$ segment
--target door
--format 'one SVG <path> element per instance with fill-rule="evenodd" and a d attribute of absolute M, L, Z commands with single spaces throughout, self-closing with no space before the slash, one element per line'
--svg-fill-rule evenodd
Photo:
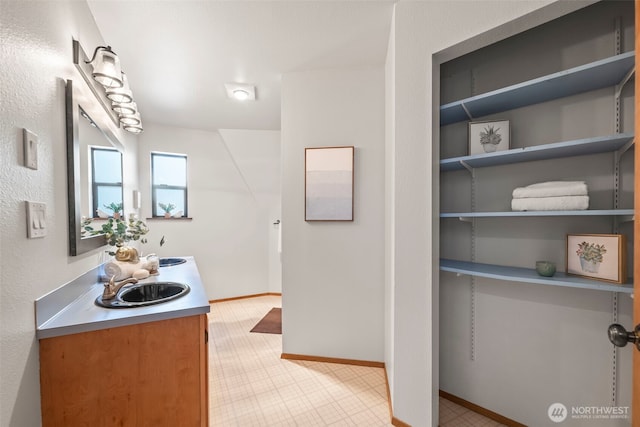
<path fill-rule="evenodd" d="M 635 130 L 636 134 L 634 150 L 635 154 L 635 177 L 634 181 L 635 191 L 634 209 L 635 213 L 634 230 L 634 253 L 633 266 L 634 288 L 633 317 L 633 325 L 630 332 L 620 325 L 611 325 L 609 329 L 609 338 L 615 345 L 626 346 L 627 342 L 634 342 L 633 350 L 632 374 L 633 378 L 632 395 L 632 427 L 640 427 L 640 215 L 640 193 L 640 152 L 638 148 L 639 142 L 637 136 L 640 131 L 640 83 L 637 78 L 640 61 L 640 0 L 635 0 L 635 67 L 636 71 L 635 94 Z"/>
<path fill-rule="evenodd" d="M 635 196 L 634 247 L 634 258 L 633 262 L 634 282 L 634 325 L 640 324 L 640 284 L 637 283 L 640 281 L 640 201 L 640 151 L 638 148 L 638 139 L 637 135 L 634 149 L 635 155 Z M 635 129 L 636 135 L 640 132 L 640 82 L 638 82 L 638 71 L 640 63 L 640 0 L 635 0 L 635 47 L 636 51 L 635 58 L 636 65 L 635 92 Z M 633 427 L 640 427 L 640 350 L 633 350 L 633 373 L 632 410 L 632 423 Z"/>

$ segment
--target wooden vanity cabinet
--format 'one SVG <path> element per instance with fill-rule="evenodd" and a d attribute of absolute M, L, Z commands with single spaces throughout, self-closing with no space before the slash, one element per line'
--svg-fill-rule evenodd
<path fill-rule="evenodd" d="M 42 425 L 62 427 L 83 426 L 173 426 L 208 426 L 208 323 L 206 314 L 151 322 L 43 339 L 40 340 L 40 368 Z"/>

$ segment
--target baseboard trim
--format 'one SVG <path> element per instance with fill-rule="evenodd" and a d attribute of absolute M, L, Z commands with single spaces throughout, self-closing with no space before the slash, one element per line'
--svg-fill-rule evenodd
<path fill-rule="evenodd" d="M 385 368 L 384 362 L 368 361 L 362 360 L 348 359 L 328 357 L 305 355 L 286 353 L 281 353 L 281 359 L 294 360 L 312 361 L 316 362 L 333 363 L 352 365 L 371 367 L 381 368 Z"/>
<path fill-rule="evenodd" d="M 386 366 L 386 364 L 385 363 L 384 370 L 384 376 L 386 388 L 386 392 L 389 411 L 391 417 L 391 421 L 393 424 L 393 419 L 394 419 L 393 415 L 393 411 L 391 395 L 390 387 L 388 377 Z"/>
<path fill-rule="evenodd" d="M 411 425 L 404 422 L 400 420 L 394 416 L 393 415 L 391 419 L 391 423 L 393 426 L 400 427 L 411 427 Z"/>
<path fill-rule="evenodd" d="M 459 397 L 446 392 L 442 390 L 439 390 L 439 395 L 445 399 L 449 400 L 472 411 L 482 415 L 493 420 L 510 427 L 527 427 L 527 426 L 511 419 L 475 404 Z"/>
<path fill-rule="evenodd" d="M 391 424 L 396 427 L 412 427 L 411 425 L 399 419 L 394 416 L 393 407 L 391 396 L 390 388 L 387 371 L 385 364 L 384 369 L 384 373 L 386 388 L 388 404 L 391 421 Z"/>
<path fill-rule="evenodd" d="M 266 293 L 254 294 L 234 297 L 219 299 L 209 300 L 210 305 L 211 304 L 230 301 L 237 300 L 253 298 L 267 296 L 282 296 L 282 294 L 280 293 L 276 293 L 268 292 Z"/>

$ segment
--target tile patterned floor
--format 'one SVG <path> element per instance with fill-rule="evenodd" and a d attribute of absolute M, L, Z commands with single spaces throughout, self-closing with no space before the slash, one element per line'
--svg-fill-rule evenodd
<path fill-rule="evenodd" d="M 439 409 L 440 427 L 495 427 L 504 426 L 504 425 L 481 415 L 446 399 L 440 398 Z"/>
<path fill-rule="evenodd" d="M 209 315 L 210 327 L 210 378 L 209 382 L 210 400 L 210 426 L 230 427 L 273 426 L 299 426 L 303 427 L 322 426 L 391 426 L 384 373 L 384 369 L 328 363 L 284 360 L 280 358 L 282 346 L 282 335 L 250 333 L 250 329 L 273 307 L 281 307 L 281 299 L 278 295 L 214 303 Z M 440 399 L 441 427 L 496 426 L 500 425 L 451 402 Z"/>

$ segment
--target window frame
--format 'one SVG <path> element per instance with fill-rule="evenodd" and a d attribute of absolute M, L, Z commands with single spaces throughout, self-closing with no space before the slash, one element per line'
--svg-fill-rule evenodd
<path fill-rule="evenodd" d="M 122 152 L 114 148 L 98 146 L 90 146 L 91 182 L 91 190 L 92 200 L 91 202 L 93 211 L 91 216 L 97 219 L 98 201 L 98 187 L 119 187 L 120 191 L 121 201 L 123 208 L 120 214 L 124 214 L 124 187 L 123 183 L 124 179 L 123 174 L 123 157 Z M 120 177 L 121 181 L 117 183 L 105 182 L 96 182 L 95 158 L 93 154 L 97 151 L 117 152 L 120 157 Z"/>
<path fill-rule="evenodd" d="M 184 208 L 182 216 L 178 218 L 188 218 L 188 156 L 185 154 L 158 152 L 150 152 L 151 172 L 151 204 L 152 202 L 151 211 L 151 218 L 164 218 L 164 215 L 159 214 L 159 207 L 156 206 L 158 202 L 156 193 L 158 189 L 167 190 L 182 190 L 184 199 Z M 185 186 L 181 186 L 162 184 L 157 185 L 154 181 L 154 172 L 155 164 L 154 159 L 156 156 L 163 157 L 184 158 L 185 164 Z"/>

